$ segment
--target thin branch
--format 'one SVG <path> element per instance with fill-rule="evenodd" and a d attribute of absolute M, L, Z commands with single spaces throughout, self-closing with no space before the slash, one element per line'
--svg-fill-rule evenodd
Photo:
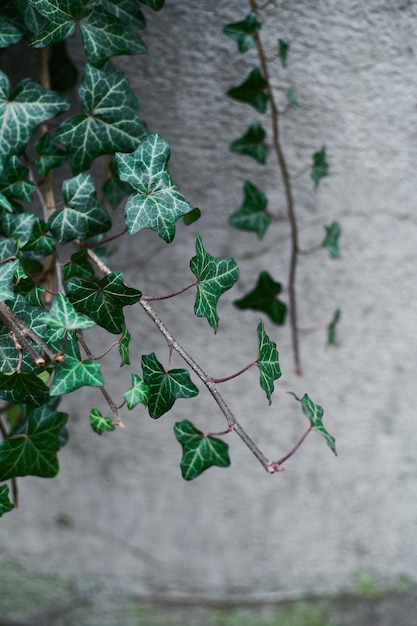
<path fill-rule="evenodd" d="M 210 378 L 210 381 L 216 384 L 226 382 L 235 378 L 242 374 L 251 368 L 257 365 L 257 361 L 253 361 L 255 362 L 250 363 L 243 368 L 237 372 L 233 374 L 226 377 L 220 378 Z"/>
<path fill-rule="evenodd" d="M 102 239 L 96 242 L 92 243 L 87 243 L 81 242 L 77 239 L 76 242 L 80 248 L 84 248 L 91 249 L 107 243 L 116 239 L 122 236 L 128 232 L 127 227 L 126 227 L 121 231 Z"/>
<path fill-rule="evenodd" d="M 308 435 L 313 429 L 312 425 L 308 429 L 293 448 L 283 457 L 275 463 L 279 466 L 283 466 L 281 465 L 292 456 L 298 449 L 304 441 Z"/>
<path fill-rule="evenodd" d="M 196 281 L 179 290 L 175 292 L 168 294 L 160 296 L 142 296 L 141 300 L 146 301 L 156 301 L 160 300 L 167 299 L 177 296 L 195 286 L 199 283 Z"/>

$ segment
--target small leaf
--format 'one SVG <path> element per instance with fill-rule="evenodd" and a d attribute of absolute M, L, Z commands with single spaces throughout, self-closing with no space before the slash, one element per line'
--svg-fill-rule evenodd
<path fill-rule="evenodd" d="M 104 380 L 100 372 L 101 364 L 91 360 L 81 361 L 79 350 L 76 344 L 70 344 L 67 348 L 65 354 L 64 361 L 59 363 L 55 366 L 54 379 L 49 391 L 51 396 L 56 396 L 65 394 L 76 390 L 83 386 L 87 386 L 100 387 L 104 385 Z"/>
<path fill-rule="evenodd" d="M 199 220 L 201 216 L 201 210 L 197 207 L 196 206 L 193 210 L 183 216 L 183 220 L 184 224 L 188 226 Z"/>
<path fill-rule="evenodd" d="M 190 379 L 189 371 L 182 369 L 174 369 L 166 371 L 156 357 L 154 353 L 142 356 L 142 362 L 143 378 L 149 389 L 149 393 L 148 408 L 149 414 L 153 419 L 157 419 L 172 408 L 175 401 L 180 398 L 192 398 L 198 394 L 198 389 Z"/>
<path fill-rule="evenodd" d="M 44 177 L 51 169 L 62 166 L 68 159 L 66 151 L 52 143 L 51 136 L 46 132 L 36 144 L 35 147 L 39 156 L 36 161 L 36 166 L 41 176 Z"/>
<path fill-rule="evenodd" d="M 93 268 L 88 260 L 88 253 L 87 249 L 83 249 L 73 254 L 68 262 L 64 264 L 63 268 L 63 272 L 64 280 L 67 281 L 71 278 L 75 276 L 90 279 L 95 279 L 95 273 Z"/>
<path fill-rule="evenodd" d="M 24 34 L 19 26 L 12 19 L 8 19 L 8 17 L 0 15 L 0 48 L 6 48 L 21 40 L 23 38 Z"/>
<path fill-rule="evenodd" d="M 332 319 L 328 326 L 327 331 L 327 341 L 328 345 L 337 345 L 338 341 L 337 340 L 337 329 L 339 322 L 341 318 L 341 313 L 340 309 L 336 309 Z"/>
<path fill-rule="evenodd" d="M 185 420 L 174 425 L 174 433 L 176 438 L 182 446 L 183 454 L 180 466 L 181 467 L 182 477 L 186 480 L 192 480 L 197 477 L 208 468 L 212 466 L 226 467 L 230 466 L 230 460 L 228 452 L 228 445 L 220 439 L 209 435 L 205 435 L 199 430 L 195 428 L 191 422 Z"/>
<path fill-rule="evenodd" d="M 11 288 L 10 288 L 15 276 L 15 274 L 19 265 L 19 261 L 10 261 L 5 263 L 0 266 L 0 302 L 3 302 L 7 300 L 12 300 L 15 296 Z"/>
<path fill-rule="evenodd" d="M 228 96 L 236 100 L 250 104 L 254 108 L 261 113 L 265 113 L 267 108 L 268 96 L 265 91 L 268 87 L 268 83 L 261 74 L 260 70 L 257 68 L 251 71 L 249 76 L 242 84 L 237 87 L 230 89 L 227 93 Z"/>
<path fill-rule="evenodd" d="M 230 146 L 230 151 L 240 154 L 252 157 L 259 163 L 263 165 L 265 164 L 269 153 L 269 147 L 264 142 L 266 135 L 266 133 L 259 121 L 254 121 L 246 133 L 240 138 L 233 142 Z"/>
<path fill-rule="evenodd" d="M 260 274 L 255 288 L 239 300 L 234 301 L 234 305 L 238 308 L 243 309 L 250 309 L 263 312 L 267 314 L 272 322 L 278 325 L 284 324 L 287 310 L 286 304 L 279 300 L 277 296 L 281 291 L 282 287 L 280 283 L 274 281 L 267 271 L 260 272 Z"/>
<path fill-rule="evenodd" d="M 10 501 L 8 495 L 9 497 L 9 487 L 6 485 L 1 485 L 0 488 L 0 517 L 1 517 L 6 513 L 11 511 L 14 507 L 14 505 Z"/>
<path fill-rule="evenodd" d="M 22 248 L 26 258 L 44 257 L 54 253 L 55 251 L 55 243 L 54 238 L 49 235 L 49 229 L 48 224 L 37 218 L 36 219 L 33 225 L 32 232 L 28 241 Z"/>
<path fill-rule="evenodd" d="M 258 235 L 259 239 L 262 239 L 271 221 L 271 217 L 267 210 L 267 196 L 249 181 L 245 181 L 244 188 L 245 198 L 241 208 L 230 216 L 229 223 L 233 226 L 240 229 L 254 232 Z"/>
<path fill-rule="evenodd" d="M 321 434 L 325 438 L 328 445 L 335 455 L 337 456 L 335 442 L 335 438 L 329 434 L 329 433 L 322 424 L 323 408 L 319 405 L 314 403 L 306 393 L 300 400 L 294 393 L 291 394 L 301 403 L 303 412 L 309 420 L 312 428 Z"/>
<path fill-rule="evenodd" d="M 132 154 L 116 153 L 116 159 L 120 178 L 130 184 L 137 193 L 129 197 L 125 209 L 126 225 L 131 236 L 144 229 L 151 229 L 157 232 L 162 239 L 168 243 L 173 240 L 175 233 L 175 223 L 178 218 L 193 210 L 193 206 L 180 194 L 177 188 L 173 183 L 167 168 L 170 155 L 169 145 L 158 134 L 151 134 L 146 137 Z"/>
<path fill-rule="evenodd" d="M 313 154 L 313 166 L 311 172 L 311 178 L 313 181 L 316 188 L 318 187 L 320 180 L 328 175 L 328 164 L 326 160 L 326 151 L 324 147 L 321 150 Z"/>
<path fill-rule="evenodd" d="M 103 417 L 101 413 L 97 408 L 93 408 L 90 413 L 90 423 L 91 427 L 98 435 L 102 435 L 106 431 L 115 431 L 115 426 L 113 422 L 112 418 Z"/>
<path fill-rule="evenodd" d="M 36 188 L 35 184 L 28 180 L 29 171 L 27 167 L 23 166 L 16 156 L 11 156 L 6 162 L 0 177 L 0 193 L 10 199 L 18 199 L 28 203 L 32 203 L 32 196 Z"/>
<path fill-rule="evenodd" d="M 190 260 L 190 269 L 196 277 L 198 282 L 196 299 L 194 307 L 194 312 L 197 317 L 206 317 L 210 325 L 217 332 L 219 320 L 217 312 L 217 304 L 220 297 L 224 292 L 232 287 L 239 278 L 239 269 L 237 263 L 231 258 L 219 258 L 213 257 L 208 253 L 204 249 L 201 237 L 197 233 L 196 238 L 196 256 Z"/>
<path fill-rule="evenodd" d="M 91 319 L 79 314 L 66 296 L 61 293 L 57 293 L 50 311 L 43 313 L 40 319 L 49 325 L 49 327 L 53 329 L 61 329 L 62 333 L 65 337 L 66 331 L 84 329 L 89 328 L 95 325 L 95 322 Z"/>
<path fill-rule="evenodd" d="M 279 364 L 279 356 L 276 343 L 271 341 L 265 331 L 263 323 L 260 322 L 257 329 L 259 342 L 257 363 L 256 363 L 260 371 L 260 386 L 266 393 L 270 406 L 271 402 L 271 396 L 274 390 L 274 380 L 279 379 L 282 375 Z"/>
<path fill-rule="evenodd" d="M 124 392 L 123 396 L 126 400 L 128 410 L 131 410 L 135 407 L 140 403 L 146 405 L 148 404 L 150 392 L 148 384 L 144 381 L 136 374 L 132 374 L 132 387 L 125 392 Z"/>
<path fill-rule="evenodd" d="M 287 66 L 287 58 L 290 45 L 286 43 L 281 39 L 278 39 L 278 55 L 282 65 L 285 69 Z"/>
<path fill-rule="evenodd" d="M 322 245 L 328 251 L 330 259 L 335 259 L 340 258 L 340 253 L 338 244 L 341 233 L 341 228 L 339 222 L 334 222 L 328 226 L 324 226 L 326 233 L 325 239 L 323 240 Z"/>
<path fill-rule="evenodd" d="M 296 92 L 293 90 L 288 90 L 286 94 L 288 102 L 291 108 L 295 108 L 298 106 L 298 102 Z"/>
<path fill-rule="evenodd" d="M 261 24 L 257 18 L 256 13 L 250 12 L 244 20 L 226 25 L 223 30 L 225 34 L 235 40 L 237 44 L 239 52 L 243 53 L 256 46 L 256 43 L 253 35 L 260 30 Z"/>
<path fill-rule="evenodd" d="M 130 333 L 127 327 L 125 325 L 123 328 L 122 335 L 119 341 L 119 353 L 121 357 L 121 362 L 120 367 L 131 364 L 130 363 L 129 348 L 131 337 Z"/>

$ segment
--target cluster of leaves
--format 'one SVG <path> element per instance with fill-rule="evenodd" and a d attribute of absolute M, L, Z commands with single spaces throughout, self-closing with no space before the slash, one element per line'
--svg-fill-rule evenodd
<path fill-rule="evenodd" d="M 67 79 L 51 76 L 57 90 L 71 87 L 76 71 L 65 49 L 66 40 L 79 27 L 88 59 L 78 85 L 77 102 L 28 78 L 13 88 L 7 76 L 0 71 L 0 297 L 0 399 L 4 400 L 0 425 L 3 441 L 0 445 L 0 483 L 29 475 L 53 478 L 59 470 L 58 453 L 68 440 L 68 415 L 59 410 L 60 397 L 85 386 L 99 388 L 112 414 L 109 418 L 96 406 L 89 411 L 91 429 L 100 436 L 123 425 L 118 412 L 123 405 L 129 412 L 142 405 L 154 420 L 167 413 L 178 399 L 194 398 L 199 392 L 187 369 L 170 369 L 171 353 L 177 346 L 156 314 L 152 317 L 169 344 L 168 366 L 161 363 L 153 352 L 141 357 L 142 376 L 135 373 L 119 404 L 108 396 L 99 360 L 90 352 L 83 333 L 95 325 L 116 336 L 122 366 L 130 364 L 130 333 L 123 314 L 126 306 L 141 305 L 149 315 L 150 305 L 139 289 L 126 285 L 122 273 L 111 270 L 105 265 L 112 221 L 108 208 L 122 210 L 125 227 L 120 235 L 134 236 L 148 228 L 169 244 L 174 238 L 178 218 L 196 219 L 196 210 L 177 189 L 168 172 L 169 146 L 159 134 L 148 134 L 138 111 L 138 103 L 126 77 L 109 59 L 115 55 L 144 53 L 147 49 L 139 33 L 145 26 L 145 18 L 135 0 L 69 0 L 63 4 L 48 0 L 8 0 L 0 16 L 0 47 L 5 48 L 25 38 L 31 46 L 42 48 L 52 68 L 57 54 Z M 219 325 L 218 300 L 239 278 L 239 269 L 234 259 L 213 257 L 205 250 L 201 236 L 196 235 L 196 253 L 189 264 L 195 280 L 188 286 L 196 289 L 194 314 L 205 318 L 216 333 Z M 212 465 L 227 467 L 230 463 L 227 444 L 213 434 L 205 434 L 187 420 L 175 424 L 174 433 L 183 450 L 180 470 L 187 481 L 195 478 Z M 260 385 L 270 404 L 275 382 L 281 375 L 277 349 L 260 321 L 258 328 L 258 357 L 249 365 L 259 367 Z M 247 210 L 257 203 L 266 230 L 266 198 L 247 181 Z M 89 168 L 102 155 L 107 155 L 105 182 L 99 194 Z M 53 171 L 68 164 L 73 176 L 64 180 L 60 189 L 53 188 Z M 0 516 L 12 509 L 8 485 L 0 485 Z M 281 305 L 275 301 L 258 308 L 277 320 L 284 314 Z M 265 271 L 257 290 L 266 288 L 276 296 L 280 288 Z M 320 420 L 306 413 L 314 427 L 331 441 Z M 206 386 L 215 385 L 195 364 L 192 368 Z M 155 11 L 161 8 L 164 0 L 140 0 Z M 328 230 L 326 237 L 335 245 L 335 232 Z M 259 95 L 259 103 L 265 101 L 264 86 Z M 256 293 L 245 297 L 260 303 Z M 254 78 L 263 85 L 259 72 Z"/>

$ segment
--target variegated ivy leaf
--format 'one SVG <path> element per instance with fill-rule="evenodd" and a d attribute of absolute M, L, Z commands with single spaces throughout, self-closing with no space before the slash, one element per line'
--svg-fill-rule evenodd
<path fill-rule="evenodd" d="M 62 186 L 65 208 L 54 212 L 50 218 L 48 223 L 51 233 L 62 245 L 75 239 L 84 240 L 109 230 L 111 226 L 111 220 L 106 210 L 98 202 L 93 181 L 90 174 L 84 173 L 64 181 Z"/>
<path fill-rule="evenodd" d="M 79 89 L 79 94 L 82 106 L 81 114 L 62 123 L 55 133 L 54 138 L 66 146 L 74 175 L 89 168 L 96 157 L 105 154 L 112 154 L 117 151 L 126 152 L 132 152 L 146 132 L 145 124 L 138 114 L 138 106 L 136 98 L 130 87 L 125 75 L 110 68 L 105 71 L 100 70 L 88 64 Z"/>
<path fill-rule="evenodd" d="M 196 256 L 190 260 L 190 268 L 197 279 L 197 293 L 194 308 L 195 315 L 199 317 L 206 317 L 209 323 L 216 333 L 218 328 L 219 318 L 217 311 L 217 304 L 220 297 L 224 292 L 232 287 L 239 278 L 239 269 L 237 263 L 231 258 L 215 258 L 205 251 L 200 235 L 196 234 Z"/>
<path fill-rule="evenodd" d="M 28 203 L 32 202 L 32 196 L 36 188 L 35 184 L 28 180 L 29 171 L 27 167 L 23 166 L 16 156 L 11 156 L 5 163 L 0 175 L 0 193 L 9 199 L 18 199 Z"/>
<path fill-rule="evenodd" d="M 265 142 L 266 133 L 260 122 L 254 121 L 244 135 L 240 138 L 234 141 L 230 146 L 230 151 L 240 154 L 252 157 L 259 163 L 263 165 L 265 164 L 269 153 L 269 148 Z"/>
<path fill-rule="evenodd" d="M 335 455 L 337 456 L 335 441 L 335 439 L 326 429 L 323 425 L 322 420 L 324 412 L 323 408 L 319 405 L 313 402 L 310 397 L 306 394 L 300 399 L 292 392 L 290 393 L 301 403 L 303 412 L 310 422 L 312 429 L 317 431 L 325 438 L 328 445 Z"/>
<path fill-rule="evenodd" d="M 168 163 L 170 155 L 169 146 L 163 138 L 156 134 L 149 134 L 132 154 L 117 153 L 116 158 L 120 179 L 129 183 L 136 193 L 130 196 L 125 207 L 125 215 L 128 231 L 132 235 L 144 229 L 151 229 L 157 232 L 162 239 L 168 243 L 173 240 L 175 233 L 175 223 L 178 218 L 193 210 L 193 206 L 180 193 L 172 181 L 168 171 Z"/>
<path fill-rule="evenodd" d="M 101 413 L 97 408 L 93 408 L 90 413 L 90 424 L 94 432 L 101 436 L 104 432 L 111 432 L 115 430 L 115 426 L 112 418 L 103 417 Z"/>
<path fill-rule="evenodd" d="M 64 336 L 68 330 L 76 330 L 89 328 L 95 325 L 95 322 L 91 319 L 79 314 L 66 296 L 61 293 L 58 293 L 55 298 L 52 306 L 49 312 L 44 312 L 40 318 L 43 321 L 51 328 L 57 330 L 62 330 L 62 336 Z"/>
<path fill-rule="evenodd" d="M 6 213 L 1 220 L 1 224 L 0 226 L 2 234 L 7 237 L 16 241 L 20 247 L 24 246 L 30 239 L 32 234 L 33 228 L 37 218 L 33 213 L 22 213 L 16 214 Z"/>
<path fill-rule="evenodd" d="M 240 85 L 231 89 L 227 92 L 228 96 L 236 100 L 249 104 L 259 112 L 262 113 L 266 112 L 268 97 L 266 90 L 268 86 L 268 83 L 262 75 L 259 69 L 255 68 L 244 82 Z"/>
<path fill-rule="evenodd" d="M 70 100 L 52 91 L 46 89 L 29 79 L 25 79 L 19 83 L 12 93 L 10 89 L 10 84 L 6 74 L 0 71 L 0 161 L 4 161 L 7 157 L 20 154 L 26 145 L 38 125 L 45 121 L 54 117 L 60 113 L 66 111 L 70 108 Z"/>
<path fill-rule="evenodd" d="M 25 257 L 36 258 L 48 256 L 55 251 L 55 240 L 49 233 L 49 225 L 37 218 L 34 222 L 31 235 L 28 241 L 22 248 L 23 252 L 25 252 Z"/>
<path fill-rule="evenodd" d="M 262 239 L 271 221 L 271 217 L 267 210 L 267 205 L 268 201 L 265 194 L 249 181 L 245 181 L 244 188 L 244 201 L 240 209 L 231 215 L 228 222 L 233 226 L 240 229 L 254 232 L 258 235 L 259 239 Z"/>
<path fill-rule="evenodd" d="M 130 411 L 140 403 L 147 405 L 149 400 L 149 385 L 136 374 L 132 374 L 132 387 L 125 392 L 124 392 L 123 396 L 126 400 L 127 407 Z"/>
<path fill-rule="evenodd" d="M 100 372 L 101 365 L 97 361 L 89 360 L 82 361 L 80 355 L 79 350 L 76 343 L 70 343 L 66 348 L 64 360 L 56 364 L 54 372 L 54 380 L 49 390 L 50 396 L 57 396 L 72 392 L 84 386 L 100 387 L 104 385 L 104 380 Z"/>
<path fill-rule="evenodd" d="M 182 446 L 183 454 L 180 465 L 183 478 L 186 480 L 191 480 L 197 477 L 208 468 L 212 466 L 226 467 L 230 466 L 230 460 L 228 452 L 228 445 L 221 440 L 210 435 L 206 435 L 195 427 L 187 420 L 174 424 L 174 433 L 176 438 Z"/>
<path fill-rule="evenodd" d="M 262 25 L 258 20 L 255 12 L 250 12 L 244 20 L 226 25 L 223 29 L 224 33 L 236 41 L 239 52 L 243 53 L 256 46 L 254 34 L 260 30 Z"/>
<path fill-rule="evenodd" d="M 271 403 L 271 396 L 274 390 L 274 380 L 281 378 L 281 372 L 279 364 L 279 356 L 276 343 L 271 341 L 265 331 L 263 323 L 260 322 L 257 329 L 258 335 L 258 355 L 256 364 L 260 372 L 260 385 L 266 394 L 270 405 Z"/>

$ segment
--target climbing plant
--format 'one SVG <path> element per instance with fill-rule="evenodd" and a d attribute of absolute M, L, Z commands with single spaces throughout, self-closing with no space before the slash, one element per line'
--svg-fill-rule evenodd
<path fill-rule="evenodd" d="M 260 385 L 270 405 L 275 383 L 281 376 L 277 346 L 268 335 L 262 320 L 257 326 L 258 351 L 241 371 L 222 379 L 211 376 L 177 340 L 157 312 L 157 300 L 178 297 L 189 288 L 195 291 L 194 314 L 216 332 L 219 328 L 218 302 L 223 293 L 233 287 L 239 277 L 239 265 L 231 258 L 216 258 L 210 254 L 210 242 L 198 233 L 195 238 L 195 256 L 184 260 L 185 288 L 160 296 L 142 294 L 140 273 L 137 285 L 126 284 L 123 274 L 110 265 L 108 246 L 116 239 L 139 236 L 148 228 L 168 244 L 174 240 L 177 220 L 189 223 L 199 218 L 199 211 L 182 195 L 171 178 L 168 167 L 170 148 L 161 135 L 148 133 L 126 75 L 117 68 L 117 56 L 146 53 L 146 45 L 141 36 L 147 20 L 137 0 L 7 0 L 0 12 L 0 47 L 4 49 L 22 41 L 28 54 L 37 56 L 39 81 L 27 78 L 15 85 L 0 71 L 0 396 L 2 402 L 0 420 L 0 516 L 14 508 L 18 501 L 16 478 L 29 475 L 51 478 L 59 472 L 58 452 L 68 442 L 72 418 L 59 408 L 62 397 L 83 387 L 91 387 L 91 407 L 84 407 L 84 416 L 91 424 L 91 447 L 96 434 L 107 436 L 147 413 L 156 420 L 168 413 L 178 399 L 192 399 L 205 387 L 227 421 L 224 432 L 201 431 L 187 419 L 174 424 L 174 436 L 183 449 L 180 464 L 183 479 L 192 480 L 210 467 L 231 465 L 225 436 L 235 432 L 269 473 L 279 472 L 312 429 L 320 433 L 335 454 L 335 441 L 323 425 L 323 409 L 306 394 L 296 398 L 308 422 L 308 428 L 290 452 L 275 460 L 268 459 L 236 419 L 219 390 L 219 385 L 253 367 L 258 368 Z M 107 331 L 115 369 L 132 364 L 135 370 L 117 399 L 110 396 L 101 367 L 102 356 L 95 356 L 89 346 L 89 329 L 96 325 Z M 156 336 L 162 335 L 168 344 L 166 354 L 135 354 L 130 349 L 130 334 L 125 317 L 125 307 L 133 307 L 153 321 Z M 66 41 L 79 29 L 87 58 L 79 73 L 67 52 Z M 260 108 L 266 105 L 265 80 L 257 70 L 250 79 L 263 85 L 258 95 Z M 141 0 L 144 10 L 161 10 L 165 0 Z M 261 205 L 266 201 L 249 181 L 244 188 Z M 101 165 L 105 154 L 105 172 L 98 183 L 90 167 Z M 173 351 L 184 360 L 184 369 L 170 366 Z M 238 41 L 240 47 L 253 44 L 254 30 Z M 266 271 L 259 280 L 276 287 Z M 260 233 L 268 225 L 264 215 L 257 229 Z M 264 132 L 258 123 L 249 132 L 260 135 Z M 257 23 L 253 13 L 248 20 Z"/>

